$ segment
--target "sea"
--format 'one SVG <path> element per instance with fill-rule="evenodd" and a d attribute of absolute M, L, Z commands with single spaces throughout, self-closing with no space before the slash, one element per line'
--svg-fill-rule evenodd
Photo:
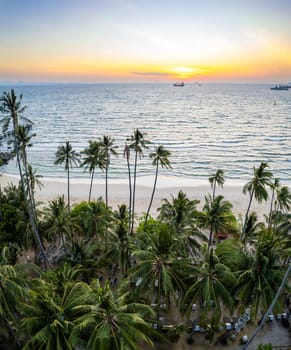
<path fill-rule="evenodd" d="M 28 160 L 39 175 L 49 178 L 62 178 L 67 176 L 64 167 L 54 165 L 55 156 L 58 146 L 70 141 L 74 149 L 80 153 L 87 147 L 90 140 L 97 141 L 104 135 L 111 136 L 117 148 L 118 156 L 111 158 L 109 177 L 115 179 L 124 179 L 128 177 L 127 166 L 123 153 L 126 140 L 133 134 L 135 129 L 139 129 L 151 143 L 138 160 L 137 176 L 147 176 L 155 173 L 155 169 L 149 156 L 154 150 L 155 146 L 162 145 L 171 152 L 171 169 L 160 169 L 161 174 L 188 179 L 206 179 L 219 168 L 224 171 L 226 179 L 248 181 L 252 176 L 254 167 L 258 167 L 261 162 L 267 162 L 275 177 L 280 178 L 283 183 L 290 183 L 291 109 L 291 91 L 272 91 L 269 84 L 212 84 L 186 83 L 184 87 L 175 87 L 171 84 L 133 84 L 21 84 L 0 86 L 0 93 L 14 88 L 17 95 L 23 94 L 22 103 L 27 106 L 24 116 L 33 122 L 32 132 L 36 134 L 32 140 L 33 146 L 28 148 Z M 71 170 L 71 178 L 84 178 L 89 176 L 87 171 L 81 168 L 75 167 Z M 8 174 L 17 174 L 16 163 L 14 159 L 0 170 Z M 131 153 L 130 160 L 133 167 L 135 154 Z M 103 176 L 101 170 L 97 170 L 96 177 Z"/>

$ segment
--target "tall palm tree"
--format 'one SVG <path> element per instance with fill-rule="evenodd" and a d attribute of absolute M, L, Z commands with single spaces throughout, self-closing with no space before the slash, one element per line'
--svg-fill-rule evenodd
<path fill-rule="evenodd" d="M 82 153 L 84 156 L 83 162 L 81 164 L 82 168 L 84 166 L 85 169 L 88 169 L 91 174 L 90 186 L 89 191 L 89 196 L 88 201 L 90 202 L 91 201 L 91 197 L 93 182 L 96 167 L 102 168 L 105 166 L 104 157 L 100 150 L 100 143 L 95 141 L 90 140 L 89 143 L 89 147 L 85 148 L 85 149 Z"/>
<path fill-rule="evenodd" d="M 151 197 L 150 202 L 146 215 L 145 221 L 147 222 L 147 221 L 151 207 L 153 200 L 157 182 L 159 167 L 160 164 L 162 168 L 164 168 L 168 169 L 172 167 L 171 166 L 169 158 L 171 154 L 171 152 L 167 150 L 161 145 L 157 147 L 156 148 L 154 152 L 150 154 L 150 158 L 153 160 L 152 164 L 157 167 L 156 168 L 155 177 L 153 189 Z"/>
<path fill-rule="evenodd" d="M 205 203 L 202 214 L 201 213 L 200 219 L 202 227 L 209 227 L 210 231 L 208 245 L 208 250 L 213 243 L 213 234 L 233 232 L 236 227 L 236 220 L 234 215 L 232 212 L 232 205 L 229 201 L 225 200 L 223 196 L 220 195 L 214 198 L 214 201 L 209 193 L 208 197 L 205 197 Z"/>
<path fill-rule="evenodd" d="M 143 158 L 143 149 L 149 147 L 147 146 L 151 143 L 150 142 L 144 138 L 147 134 L 141 132 L 139 129 L 135 129 L 133 134 L 126 140 L 130 142 L 129 147 L 129 148 L 133 150 L 135 154 L 134 168 L 134 172 L 133 177 L 134 175 L 133 191 L 132 202 L 131 217 L 132 215 L 131 222 L 131 233 L 133 233 L 134 220 L 135 208 L 135 204 L 136 184 L 137 164 L 138 156 Z"/>
<path fill-rule="evenodd" d="M 272 185 L 271 180 L 273 176 L 272 172 L 265 169 L 268 168 L 268 163 L 262 162 L 258 168 L 254 167 L 253 171 L 254 171 L 253 177 L 243 188 L 243 194 L 249 193 L 250 198 L 246 213 L 243 227 L 242 232 L 242 239 L 244 239 L 246 225 L 253 198 L 255 198 L 260 204 L 264 200 L 266 201 L 268 198 L 268 193 L 266 187 Z"/>
<path fill-rule="evenodd" d="M 35 214 L 32 208 L 34 206 L 30 200 L 29 196 L 30 190 L 26 194 L 24 176 L 22 171 L 21 162 L 21 158 L 19 145 L 18 138 L 20 122 L 28 128 L 31 128 L 33 123 L 27 118 L 22 115 L 27 106 L 22 106 L 22 95 L 20 95 L 18 100 L 13 88 L 10 92 L 4 92 L 0 98 L 0 112 L 4 113 L 4 117 L 1 121 L 3 126 L 3 133 L 6 134 L 11 135 L 14 141 L 14 149 L 17 159 L 17 164 L 23 193 L 26 206 L 29 216 L 30 223 L 31 225 L 35 240 L 40 251 L 47 266 L 50 266 L 47 256 L 40 237 L 36 223 Z M 9 131 L 10 123 L 12 126 Z"/>
<path fill-rule="evenodd" d="M 109 136 L 104 135 L 102 139 L 101 137 L 100 143 L 100 147 L 103 153 L 104 153 L 105 161 L 105 199 L 106 207 L 108 207 L 108 170 L 109 168 L 111 155 L 117 155 L 116 148 L 117 150 L 118 146 L 114 146 L 114 139 Z"/>
<path fill-rule="evenodd" d="M 216 190 L 216 185 L 223 187 L 223 185 L 225 181 L 224 177 L 224 173 L 222 169 L 218 169 L 216 172 L 216 173 L 210 175 L 210 177 L 208 179 L 211 185 L 211 188 L 213 188 L 213 194 L 212 196 L 214 201 Z"/>
<path fill-rule="evenodd" d="M 67 184 L 68 208 L 68 212 L 70 212 L 70 170 L 73 166 L 74 165 L 79 165 L 80 161 L 79 159 L 79 155 L 72 147 L 71 143 L 68 141 L 66 141 L 65 145 L 60 145 L 57 150 L 55 154 L 56 158 L 54 164 L 56 165 L 60 165 L 64 164 L 65 171 L 67 171 Z"/>
<path fill-rule="evenodd" d="M 132 188 L 131 179 L 130 160 L 130 148 L 128 144 L 126 142 L 125 144 L 123 155 L 123 157 L 126 158 L 128 171 L 129 189 L 129 202 L 128 207 L 129 213 L 128 228 L 128 232 L 130 232 L 131 226 L 131 216 L 132 198 Z"/>

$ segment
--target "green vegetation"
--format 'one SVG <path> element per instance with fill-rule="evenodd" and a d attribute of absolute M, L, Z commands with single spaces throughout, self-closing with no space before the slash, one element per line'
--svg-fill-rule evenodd
<path fill-rule="evenodd" d="M 250 307 L 251 322 L 257 322 L 273 302 L 291 260 L 290 217 L 291 193 L 274 178 L 266 162 L 254 169 L 254 177 L 243 188 L 251 197 L 242 224 L 234 215 L 231 203 L 222 196 L 215 193 L 216 187 L 225 184 L 224 172 L 220 169 L 208 177 L 213 191 L 205 196 L 205 203 L 198 209 L 199 200 L 190 199 L 182 190 L 176 196 L 162 201 L 157 217 L 151 217 L 150 212 L 160 166 L 166 169 L 170 167 L 170 152 L 159 146 L 149 155 L 154 168 L 155 178 L 147 212 L 140 218 L 135 217 L 135 199 L 137 168 L 137 159 L 150 144 L 137 128 L 129 139 L 124 153 L 128 167 L 129 187 L 129 204 L 120 204 L 115 211 L 108 204 L 107 181 L 111 155 L 117 155 L 111 136 L 105 136 L 97 141 L 90 141 L 89 145 L 79 156 L 68 141 L 57 149 L 56 164 L 63 164 L 68 177 L 68 200 L 60 197 L 40 206 L 34 200 L 35 186 L 40 184 L 39 178 L 28 163 L 28 150 L 32 145 L 31 123 L 18 125 L 18 117 L 25 109 L 12 91 L 4 94 L 0 100 L 1 111 L 4 115 L 3 130 L 13 142 L 20 173 L 20 186 L 10 185 L 0 191 L 0 347 L 12 349 L 94 349 L 115 350 L 155 348 L 159 343 L 165 343 L 167 338 L 174 342 L 188 330 L 192 342 L 195 335 L 192 326 L 198 325 L 205 330 L 205 336 L 211 341 L 220 334 L 224 317 L 239 317 Z M 88 200 L 70 207 L 69 179 L 71 166 L 80 164 L 89 171 L 91 178 Z M 92 183 L 96 168 L 105 171 L 106 199 L 91 200 Z M 253 200 L 263 201 L 268 197 L 268 191 L 272 194 L 269 214 L 261 221 L 250 210 Z M 282 312 L 284 299 L 278 297 L 273 309 L 274 314 Z M 130 150 L 134 151 L 133 185 L 130 167 Z M 197 320 L 189 327 L 187 320 L 193 319 L 193 311 Z M 290 293 L 290 283 L 286 283 L 283 293 Z M 14 123 L 13 128 L 7 130 L 11 116 Z"/>

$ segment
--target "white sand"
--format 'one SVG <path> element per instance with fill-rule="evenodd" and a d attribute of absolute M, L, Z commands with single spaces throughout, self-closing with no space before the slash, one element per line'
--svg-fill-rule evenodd
<path fill-rule="evenodd" d="M 151 214 L 155 216 L 157 208 L 161 206 L 161 201 L 165 198 L 171 201 L 171 195 L 176 196 L 180 190 L 184 191 L 190 199 L 197 199 L 201 201 L 199 208 L 203 207 L 205 194 L 212 193 L 211 186 L 207 179 L 201 180 L 196 180 L 167 176 L 159 176 L 157 186 L 152 207 Z M 244 215 L 248 204 L 249 196 L 242 193 L 244 183 L 240 181 L 226 180 L 223 189 L 217 187 L 217 194 L 221 194 L 233 204 L 233 210 L 236 215 Z M 67 200 L 67 180 L 64 178 L 60 179 L 42 178 L 41 181 L 44 186 L 40 191 L 37 187 L 36 194 L 36 200 L 43 202 L 47 202 L 63 194 Z M 137 177 L 136 202 L 135 207 L 138 214 L 146 212 L 150 200 L 154 178 L 153 176 Z M 109 204 L 115 209 L 120 204 L 128 204 L 128 198 L 129 194 L 128 179 L 109 179 Z M 90 180 L 81 178 L 83 179 L 70 179 L 70 183 L 71 203 L 77 203 L 83 200 L 88 200 L 89 186 Z M 96 179 L 93 186 L 91 199 L 96 199 L 101 196 L 105 199 L 105 187 L 104 180 Z M 269 202 L 259 204 L 254 200 L 251 209 L 256 211 L 260 217 L 269 212 Z M 17 176 L 3 174 L 0 177 L 0 183 L 1 189 L 9 183 L 17 184 L 19 180 Z"/>

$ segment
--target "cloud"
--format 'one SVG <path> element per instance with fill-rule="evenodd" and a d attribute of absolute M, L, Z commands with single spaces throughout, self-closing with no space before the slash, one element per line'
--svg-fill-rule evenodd
<path fill-rule="evenodd" d="M 146 76 L 171 76 L 174 74 L 163 72 L 133 72 L 131 73 L 135 75 Z"/>

